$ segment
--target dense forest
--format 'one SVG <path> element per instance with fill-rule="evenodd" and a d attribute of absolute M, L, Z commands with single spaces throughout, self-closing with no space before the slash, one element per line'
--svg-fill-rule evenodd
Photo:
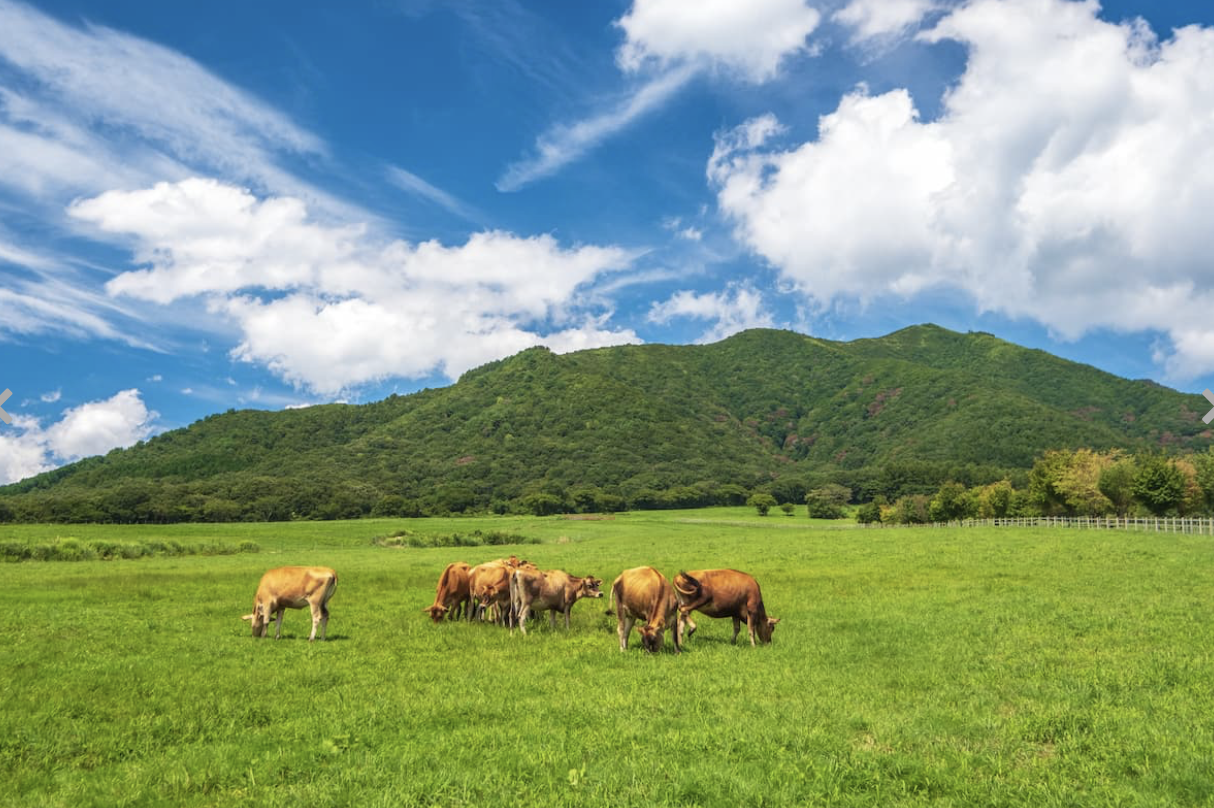
<path fill-rule="evenodd" d="M 846 488 L 853 502 L 895 502 L 909 496 L 933 497 L 946 482 L 970 489 L 1005 481 L 1016 490 L 1028 490 L 1033 466 L 1052 449 L 1179 455 L 1206 452 L 1212 434 L 1201 420 L 1206 400 L 1145 381 L 1131 381 L 982 333 L 961 334 L 924 324 L 879 338 L 837 343 L 785 331 L 751 330 L 706 346 L 622 346 L 557 355 L 538 347 L 470 371 L 450 386 L 362 405 L 333 404 L 288 411 L 228 411 L 140 443 L 0 488 L 0 521 L 162 522 L 315 519 L 441 514 L 477 511 L 549 513 L 740 504 L 759 492 L 779 503 L 805 504 L 807 494 L 830 485 Z"/>

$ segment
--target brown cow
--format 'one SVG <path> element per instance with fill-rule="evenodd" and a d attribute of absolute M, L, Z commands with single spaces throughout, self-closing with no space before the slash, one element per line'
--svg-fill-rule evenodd
<path fill-rule="evenodd" d="M 269 570 L 262 577 L 255 596 L 253 613 L 241 618 L 252 622 L 252 637 L 265 638 L 270 620 L 277 619 L 275 639 L 280 639 L 283 614 L 286 608 L 311 608 L 312 628 L 309 642 L 314 641 L 318 624 L 321 629 L 321 641 L 325 639 L 329 614 L 327 604 L 334 593 L 338 578 L 334 570 L 326 567 L 289 566 Z"/>
<path fill-rule="evenodd" d="M 469 584 L 474 614 L 483 621 L 485 610 L 493 608 L 495 623 L 511 623 L 510 604 L 510 576 L 517 569 L 523 568 L 536 569 L 535 565 L 530 562 L 521 560 L 514 555 L 507 559 L 499 559 L 477 565 L 469 571 Z"/>
<path fill-rule="evenodd" d="M 618 622 L 618 633 L 621 651 L 626 651 L 629 635 L 636 620 L 641 620 L 645 623 L 639 629 L 644 650 L 648 652 L 655 652 L 661 649 L 664 641 L 664 631 L 673 620 L 677 625 L 677 602 L 674 589 L 666 578 L 656 569 L 647 566 L 626 570 L 613 582 L 611 593 Z M 676 630 L 674 636 L 675 654 L 681 653 L 681 638 Z"/>
<path fill-rule="evenodd" d="M 460 561 L 448 565 L 440 577 L 437 585 L 434 604 L 422 611 L 429 614 L 435 623 L 440 623 L 445 616 L 458 620 L 466 610 L 470 620 L 471 614 L 469 575 L 470 568 L 467 563 Z"/>
<path fill-rule="evenodd" d="M 729 569 L 682 571 L 674 578 L 674 587 L 679 604 L 678 633 L 681 640 L 685 624 L 690 627 L 688 638 L 695 632 L 696 625 L 689 615 L 693 609 L 713 618 L 733 618 L 733 635 L 731 642 L 736 644 L 742 620 L 746 622 L 751 645 L 755 646 L 756 633 L 761 643 L 770 643 L 772 632 L 779 619 L 767 616 L 758 583 L 753 577 L 743 572 Z"/>
<path fill-rule="evenodd" d="M 511 607 L 515 621 L 525 636 L 526 621 L 532 610 L 539 612 L 549 611 L 551 627 L 555 629 L 557 612 L 563 612 L 565 621 L 565 629 L 569 629 L 571 608 L 581 597 L 602 598 L 600 587 L 603 580 L 593 577 L 576 577 L 560 570 L 543 571 L 520 568 L 512 574 L 510 581 Z"/>

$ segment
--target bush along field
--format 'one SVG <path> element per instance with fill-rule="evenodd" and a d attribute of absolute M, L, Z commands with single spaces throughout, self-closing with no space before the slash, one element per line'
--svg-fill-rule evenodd
<path fill-rule="evenodd" d="M 329 806 L 498 805 L 1167 806 L 1214 805 L 1214 547 L 1208 537 L 1051 529 L 841 529 L 725 510 L 619 514 L 610 519 L 502 518 L 174 527 L 72 526 L 77 541 L 255 544 L 260 552 L 4 563 L 6 619 L 1 625 L 0 804 L 18 806 Z M 683 653 L 644 654 L 634 631 L 627 653 L 620 653 L 606 598 L 576 604 L 570 631 L 535 619 L 527 636 L 488 624 L 432 623 L 425 613 L 445 564 L 460 559 L 473 564 L 513 553 L 548 567 L 612 581 L 623 569 L 650 563 L 670 578 L 681 569 L 731 567 L 751 572 L 761 583 L 768 613 L 781 619 L 770 646 L 730 645 L 731 621 L 703 618 Z M 287 564 L 326 565 L 339 572 L 326 642 L 309 643 L 307 611 L 288 610 L 282 640 L 254 640 L 244 621 L 262 571 Z M 62 526 L 4 526 L 0 540 L 31 545 L 49 541 Z M 423 537 L 471 536 L 515 535 L 538 544 L 447 543 Z M 422 546 L 382 542 L 397 531 Z"/>

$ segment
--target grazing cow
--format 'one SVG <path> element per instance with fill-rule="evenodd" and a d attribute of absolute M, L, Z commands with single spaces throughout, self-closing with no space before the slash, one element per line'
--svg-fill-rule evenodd
<path fill-rule="evenodd" d="M 712 618 L 733 618 L 732 643 L 736 644 L 742 620 L 746 622 L 751 645 L 755 646 L 756 633 L 761 643 L 770 643 L 772 632 L 779 619 L 767 616 L 758 583 L 753 577 L 743 572 L 729 569 L 682 571 L 674 578 L 674 587 L 679 604 L 678 635 L 682 640 L 684 625 L 689 626 L 688 638 L 695 632 L 696 625 L 689 615 L 694 609 Z"/>
<path fill-rule="evenodd" d="M 507 559 L 499 559 L 478 565 L 469 571 L 469 584 L 474 614 L 483 621 L 485 610 L 493 608 L 495 623 L 511 623 L 510 604 L 510 576 L 517 569 L 537 569 L 531 562 L 520 560 L 515 555 Z"/>
<path fill-rule="evenodd" d="M 677 625 L 677 602 L 674 589 L 666 578 L 653 567 L 640 567 L 623 571 L 613 583 L 611 593 L 618 622 L 618 633 L 621 651 L 626 651 L 629 635 L 636 620 L 640 619 L 644 623 L 639 630 L 644 650 L 648 652 L 658 652 L 663 645 L 665 628 L 674 620 Z M 676 630 L 674 636 L 675 654 L 681 653 L 681 638 Z"/>
<path fill-rule="evenodd" d="M 437 585 L 434 604 L 422 611 L 429 614 L 434 623 L 440 623 L 445 616 L 457 620 L 466 611 L 470 620 L 471 614 L 469 575 L 470 568 L 467 563 L 460 561 L 448 565 L 440 577 Z"/>
<path fill-rule="evenodd" d="M 576 577 L 560 570 L 543 571 L 521 568 L 514 571 L 510 580 L 511 607 L 515 621 L 525 636 L 527 618 L 533 610 L 537 612 L 549 611 L 551 626 L 555 629 L 557 612 L 563 612 L 565 621 L 565 629 L 569 629 L 571 608 L 581 597 L 602 598 L 600 587 L 603 580 L 593 577 Z"/>
<path fill-rule="evenodd" d="M 269 570 L 262 577 L 255 596 L 253 613 L 241 618 L 252 622 L 252 637 L 265 638 L 270 620 L 277 620 L 275 639 L 280 638 L 284 610 L 288 608 L 310 608 L 312 619 L 312 629 L 309 642 L 314 641 L 318 624 L 321 629 L 321 641 L 325 639 L 329 614 L 327 604 L 334 593 L 338 578 L 334 570 L 326 567 L 288 566 Z"/>

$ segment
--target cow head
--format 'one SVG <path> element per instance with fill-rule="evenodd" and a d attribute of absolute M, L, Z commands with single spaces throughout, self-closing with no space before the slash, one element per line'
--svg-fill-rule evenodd
<path fill-rule="evenodd" d="M 582 579 L 576 596 L 580 597 L 601 598 L 603 595 L 600 588 L 603 582 L 602 580 L 591 576 Z"/>
<path fill-rule="evenodd" d="M 252 626 L 252 637 L 257 638 L 266 636 L 268 625 L 268 621 L 264 604 L 255 601 L 254 608 L 254 612 L 250 614 L 242 616 L 241 620 L 250 621 Z"/>
<path fill-rule="evenodd" d="M 643 648 L 646 652 L 653 653 L 660 651 L 664 641 L 664 628 L 658 628 L 651 625 L 646 625 L 639 628 Z"/>
<path fill-rule="evenodd" d="M 425 613 L 429 614 L 433 622 L 438 623 L 442 621 L 448 610 L 447 607 L 440 605 L 435 605 L 421 610 Z"/>
<path fill-rule="evenodd" d="M 763 620 L 757 622 L 756 631 L 759 641 L 763 643 L 770 643 L 775 625 L 780 622 L 780 618 L 767 617 Z"/>

